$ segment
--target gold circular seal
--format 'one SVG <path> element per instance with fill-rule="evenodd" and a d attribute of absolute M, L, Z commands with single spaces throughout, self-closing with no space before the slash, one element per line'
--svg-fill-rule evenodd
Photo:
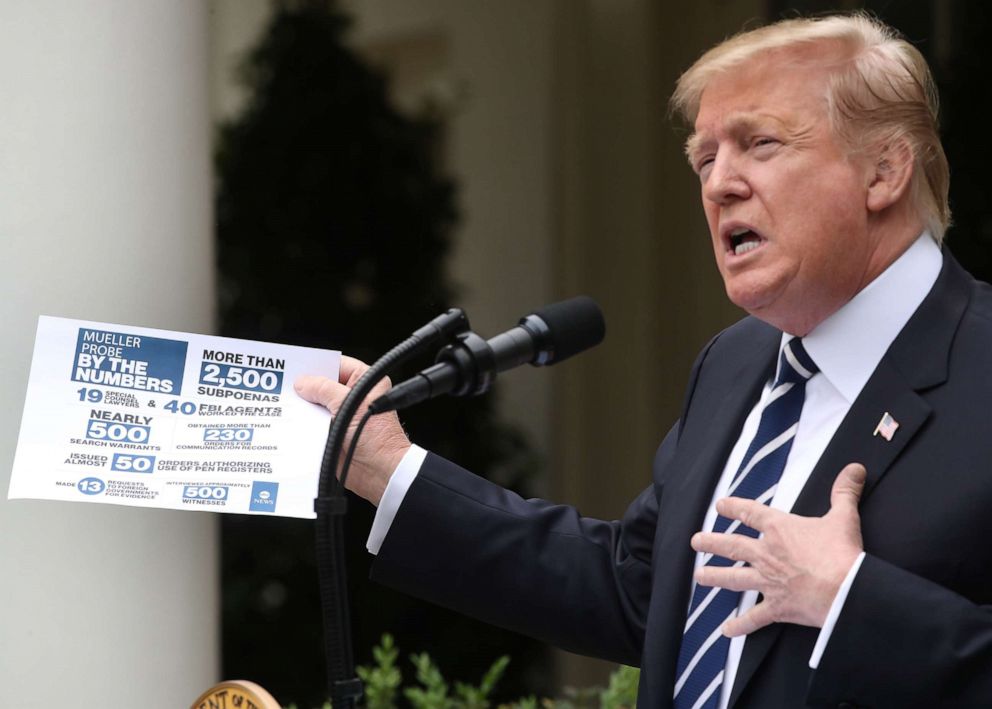
<path fill-rule="evenodd" d="M 250 681 L 236 680 L 223 682 L 209 689 L 194 701 L 190 709 L 281 709 L 279 703 L 262 687 Z"/>

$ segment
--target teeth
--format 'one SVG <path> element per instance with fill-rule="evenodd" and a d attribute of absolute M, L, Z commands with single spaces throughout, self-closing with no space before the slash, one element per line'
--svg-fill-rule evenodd
<path fill-rule="evenodd" d="M 745 227 L 740 227 L 731 231 L 730 234 L 731 237 L 736 237 L 744 234 L 751 230 Z"/>
<path fill-rule="evenodd" d="M 734 250 L 735 255 L 741 255 L 757 248 L 760 246 L 760 241 L 755 240 L 753 241 L 745 241 L 737 245 Z"/>

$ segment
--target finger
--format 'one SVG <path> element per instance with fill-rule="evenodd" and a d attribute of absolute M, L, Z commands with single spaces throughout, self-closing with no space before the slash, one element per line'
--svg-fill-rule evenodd
<path fill-rule="evenodd" d="M 351 387 L 369 369 L 369 365 L 361 360 L 343 354 L 340 359 L 339 372 L 339 381 Z"/>
<path fill-rule="evenodd" d="M 342 355 L 340 363 L 339 377 L 339 381 L 350 389 L 354 387 L 363 376 L 367 373 L 370 368 L 366 363 L 358 359 L 344 355 Z M 390 389 L 392 385 L 389 377 L 382 377 L 370 391 L 366 401 L 370 402 Z"/>
<path fill-rule="evenodd" d="M 783 513 L 753 500 L 733 497 L 728 497 L 717 501 L 716 508 L 719 514 L 729 519 L 741 521 L 744 525 L 760 532 L 764 530 L 770 518 Z"/>
<path fill-rule="evenodd" d="M 866 477 L 866 468 L 862 465 L 855 462 L 844 467 L 835 480 L 831 492 L 831 509 L 840 508 L 856 512 L 864 488 Z"/>
<path fill-rule="evenodd" d="M 327 408 L 331 413 L 335 412 L 350 390 L 347 386 L 338 383 L 326 377 L 309 375 L 300 375 L 294 382 L 294 389 L 300 397 L 309 402 L 319 404 Z"/>
<path fill-rule="evenodd" d="M 369 370 L 369 366 L 359 359 L 342 355 L 340 360 L 338 384 L 323 376 L 302 375 L 294 381 L 294 387 L 300 396 L 311 403 L 317 403 L 324 406 L 334 413 L 340 408 L 341 403 L 361 377 Z M 391 382 L 388 376 L 379 381 L 371 391 L 367 401 L 375 399 L 391 387 Z"/>
<path fill-rule="evenodd" d="M 730 567 L 702 566 L 694 574 L 694 579 L 700 586 L 715 587 L 736 591 L 762 590 L 764 586 L 764 580 L 759 571 L 751 567 Z"/>
<path fill-rule="evenodd" d="M 774 614 L 767 602 L 762 601 L 740 616 L 729 620 L 722 626 L 722 633 L 728 637 L 734 637 L 749 634 L 776 621 Z"/>
<path fill-rule="evenodd" d="M 691 541 L 691 546 L 695 551 L 717 555 L 733 561 L 743 560 L 752 563 L 756 561 L 760 553 L 760 541 L 742 534 L 710 533 L 701 532 L 694 535 Z"/>

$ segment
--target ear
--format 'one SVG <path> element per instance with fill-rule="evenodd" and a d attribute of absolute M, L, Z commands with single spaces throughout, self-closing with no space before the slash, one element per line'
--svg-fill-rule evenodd
<path fill-rule="evenodd" d="M 873 212 L 880 212 L 900 201 L 909 189 L 915 166 L 913 151 L 906 139 L 902 138 L 887 143 L 875 154 L 875 158 L 869 178 L 866 207 Z"/>

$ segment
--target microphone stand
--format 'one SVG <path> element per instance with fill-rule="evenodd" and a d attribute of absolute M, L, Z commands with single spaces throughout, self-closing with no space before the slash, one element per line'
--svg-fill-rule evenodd
<path fill-rule="evenodd" d="M 395 366 L 439 343 L 446 343 L 470 328 L 467 318 L 461 309 L 451 309 L 418 330 L 375 362 L 356 384 L 332 419 L 320 469 L 318 491 L 314 504 L 316 515 L 316 552 L 324 629 L 324 642 L 327 667 L 328 692 L 333 709 L 353 709 L 363 692 L 361 680 L 355 675 L 349 611 L 343 525 L 347 507 L 344 487 L 335 473 L 350 423 L 361 404 L 374 387 Z"/>

